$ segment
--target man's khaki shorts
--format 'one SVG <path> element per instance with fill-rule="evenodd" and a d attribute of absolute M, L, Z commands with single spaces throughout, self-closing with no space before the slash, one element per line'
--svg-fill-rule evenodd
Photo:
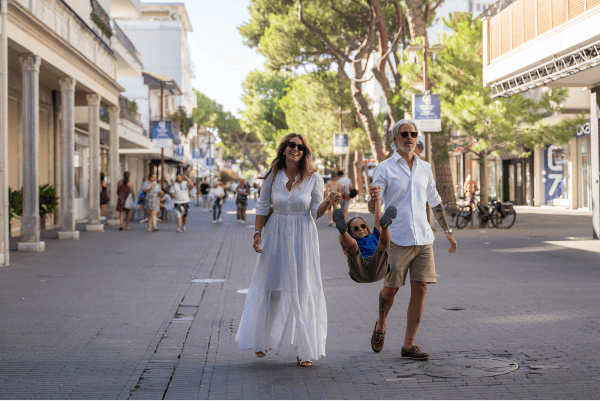
<path fill-rule="evenodd" d="M 389 247 L 391 267 L 391 271 L 386 276 L 384 280 L 384 286 L 392 288 L 398 288 L 404 286 L 408 272 L 410 271 L 410 280 L 420 282 L 435 283 L 437 282 L 432 244 L 427 245 L 401 246 L 397 245 L 392 242 Z"/>

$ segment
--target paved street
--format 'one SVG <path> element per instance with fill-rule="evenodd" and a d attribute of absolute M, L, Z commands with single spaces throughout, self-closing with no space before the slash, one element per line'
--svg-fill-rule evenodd
<path fill-rule="evenodd" d="M 449 359 L 494 358 L 518 363 L 518 370 L 498 376 L 483 376 L 474 368 L 466 368 L 459 378 L 436 377 L 426 374 L 428 363 L 400 359 L 409 289 L 401 289 L 390 314 L 384 350 L 377 355 L 371 351 L 370 338 L 377 315 L 380 284 L 357 284 L 349 278 L 335 229 L 328 227 L 326 217 L 318 221 L 323 277 L 329 317 L 327 356 L 315 362 L 314 368 L 298 368 L 295 356 L 256 358 L 251 351 L 238 351 L 235 336 L 246 296 L 239 291 L 248 288 L 256 257 L 251 247 L 254 217 L 250 213 L 247 225 L 237 224 L 232 199 L 225 204 L 222 224 L 212 224 L 212 215 L 192 206 L 187 233 L 176 234 L 174 220 L 160 224 L 160 232 L 146 233 L 146 224 L 132 223 L 132 231 L 118 231 L 112 226 L 103 233 L 82 233 L 80 241 L 47 240 L 45 253 L 11 253 L 11 266 L 0 270 L 0 399 L 437 399 L 597 399 L 600 394 L 599 303 L 600 243 L 591 241 L 590 217 L 584 213 L 549 214 L 544 210 L 520 209 L 516 224 L 511 230 L 455 230 L 459 245 L 457 255 L 447 254 L 448 244 L 440 230 L 436 230 L 435 254 L 439 284 L 429 286 L 425 312 L 416 342 L 442 367 Z M 192 282 L 196 279 L 219 279 L 223 282 Z"/>

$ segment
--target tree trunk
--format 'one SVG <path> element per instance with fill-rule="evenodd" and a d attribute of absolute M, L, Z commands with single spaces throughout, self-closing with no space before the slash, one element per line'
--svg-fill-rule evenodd
<path fill-rule="evenodd" d="M 479 155 L 480 182 L 480 201 L 483 206 L 487 208 L 488 202 L 488 178 L 486 160 L 487 153 L 482 151 Z M 487 227 L 488 223 L 480 220 L 480 227 Z"/>
<path fill-rule="evenodd" d="M 354 172 L 356 181 L 355 182 L 355 187 L 358 191 L 358 197 L 362 198 L 363 194 L 363 184 L 362 173 L 363 157 L 362 152 L 358 151 L 355 154 L 355 162 L 353 168 L 352 168 Z"/>
<path fill-rule="evenodd" d="M 260 166 L 256 159 L 240 138 L 237 132 L 234 132 L 233 135 L 236 142 L 236 143 L 247 157 L 257 171 L 260 172 Z"/>
<path fill-rule="evenodd" d="M 427 37 L 426 22 L 424 19 L 424 16 L 422 8 L 422 4 L 423 4 L 421 0 L 406 0 L 406 15 L 412 39 L 414 40 L 418 37 Z"/>
<path fill-rule="evenodd" d="M 354 80 L 352 78 L 351 89 L 353 100 L 367 134 L 372 152 L 378 163 L 384 161 L 385 157 L 382 137 L 378 132 L 376 123 L 372 112 L 362 92 L 362 82 L 358 81 L 363 77 L 362 59 L 352 63 L 354 75 Z"/>
<path fill-rule="evenodd" d="M 354 170 L 355 157 L 355 153 L 353 152 L 349 152 L 346 159 L 347 163 L 347 174 L 348 178 L 352 181 L 353 185 L 356 181 Z"/>
<path fill-rule="evenodd" d="M 446 141 L 445 136 L 441 133 L 432 133 L 430 136 L 433 149 L 436 151 L 436 156 L 433 161 L 432 166 L 435 171 L 436 186 L 444 204 L 456 201 L 455 190 L 455 185 L 453 182 L 449 159 L 446 148 Z"/>

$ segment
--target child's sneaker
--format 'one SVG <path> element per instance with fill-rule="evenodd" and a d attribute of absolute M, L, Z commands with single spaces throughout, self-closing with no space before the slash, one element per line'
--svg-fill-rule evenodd
<path fill-rule="evenodd" d="M 344 214 L 342 210 L 341 209 L 337 209 L 333 211 L 333 220 L 335 223 L 337 228 L 341 234 L 345 233 L 348 229 Z"/>
<path fill-rule="evenodd" d="M 384 229 L 391 225 L 394 218 L 396 218 L 397 213 L 397 209 L 393 206 L 389 206 L 385 211 L 379 222 L 381 229 Z"/>

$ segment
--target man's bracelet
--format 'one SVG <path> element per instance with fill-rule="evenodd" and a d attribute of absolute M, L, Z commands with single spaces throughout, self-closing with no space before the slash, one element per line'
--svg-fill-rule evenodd
<path fill-rule="evenodd" d="M 255 231 L 254 235 L 258 234 L 262 236 L 261 231 L 257 230 L 258 231 Z"/>

